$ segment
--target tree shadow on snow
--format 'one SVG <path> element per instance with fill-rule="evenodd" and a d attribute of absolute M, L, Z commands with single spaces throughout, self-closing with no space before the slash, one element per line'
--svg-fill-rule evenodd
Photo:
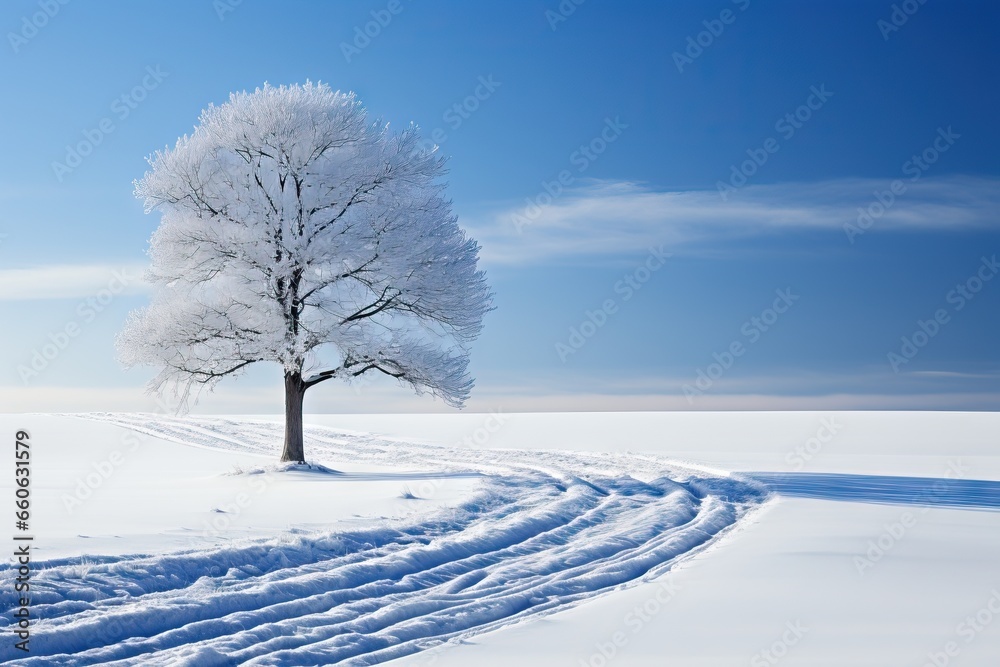
<path fill-rule="evenodd" d="M 962 479 L 828 473 L 762 473 L 744 473 L 739 476 L 760 483 L 781 496 L 887 504 L 899 504 L 989 510 L 1000 510 L 1000 481 Z"/>

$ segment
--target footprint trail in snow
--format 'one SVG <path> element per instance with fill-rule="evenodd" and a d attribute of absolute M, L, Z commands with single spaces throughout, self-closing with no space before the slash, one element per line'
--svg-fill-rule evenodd
<path fill-rule="evenodd" d="M 562 609 L 601 594 L 656 577 L 716 541 L 767 499 L 761 486 L 651 456 L 638 454 L 475 449 L 414 444 L 317 427 L 306 427 L 306 449 L 312 460 L 333 467 L 343 460 L 399 469 L 482 474 L 477 490 L 458 505 L 401 520 L 377 522 L 362 530 L 315 531 L 165 554 L 98 558 L 87 569 L 65 559 L 35 563 L 32 602 L 37 619 L 32 628 L 30 657 L 21 659 L 8 640 L 0 649 L 0 660 L 19 665 L 260 665 L 373 664 Z M 277 456 L 283 432 L 281 424 L 219 418 L 182 418 L 106 413 L 88 416 L 178 443 Z M 7 565 L 0 566 L 0 588 L 9 591 L 16 572 Z"/>

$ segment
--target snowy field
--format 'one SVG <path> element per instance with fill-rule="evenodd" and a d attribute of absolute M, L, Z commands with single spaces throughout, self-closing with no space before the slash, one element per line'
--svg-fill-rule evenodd
<path fill-rule="evenodd" d="M 641 413 L 402 415 L 328 415 L 307 417 L 306 455 L 316 466 L 300 470 L 276 465 L 283 431 L 279 419 L 262 417 L 168 417 L 120 414 L 0 416 L 6 431 L 29 430 L 32 444 L 33 613 L 30 658 L 14 650 L 11 631 L 0 646 L 0 660 L 26 665 L 315 665 L 322 664 L 479 665 L 522 664 L 611 665 L 993 665 L 1000 651 L 1000 481 L 999 415 L 991 413 Z M 14 570 L 6 563 L 0 571 L 5 621 L 11 619 Z"/>

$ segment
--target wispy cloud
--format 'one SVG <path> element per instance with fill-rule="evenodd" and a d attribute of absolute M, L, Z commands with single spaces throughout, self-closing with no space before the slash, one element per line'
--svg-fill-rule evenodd
<path fill-rule="evenodd" d="M 716 190 L 663 191 L 628 182 L 594 181 L 559 196 L 546 205 L 530 209 L 523 203 L 463 217 L 463 222 L 482 244 L 484 261 L 495 264 L 517 264 L 534 263 L 550 259 L 632 253 L 663 244 L 673 248 L 718 240 L 733 240 L 749 236 L 801 230 L 824 230 L 841 234 L 845 245 L 850 245 L 849 225 L 863 225 L 862 233 L 907 230 L 945 230 L 1000 227 L 1000 179 L 958 176 L 901 182 L 905 188 L 899 195 L 888 192 L 893 179 L 845 179 L 829 181 L 748 186 L 723 200 Z"/>
<path fill-rule="evenodd" d="M 953 410 L 994 411 L 1000 399 L 1000 368 L 985 368 L 975 374 L 953 369 L 899 375 L 884 369 L 870 368 L 830 372 L 790 371 L 722 377 L 692 402 L 684 395 L 683 386 L 693 381 L 693 375 L 638 376 L 578 373 L 571 374 L 483 378 L 464 412 L 603 412 L 744 410 L 748 411 L 815 410 Z M 73 412 L 99 410 L 162 411 L 162 406 L 137 383 L 131 386 L 0 385 L 0 403 L 7 412 Z M 354 414 L 371 413 L 458 413 L 439 400 L 417 394 L 393 380 L 378 375 L 355 384 L 327 383 L 307 394 L 305 412 Z M 271 367 L 201 394 L 190 412 L 198 414 L 281 414 L 283 392 L 277 367 Z"/>
<path fill-rule="evenodd" d="M 0 301 L 85 298 L 101 294 L 105 290 L 115 295 L 140 293 L 148 287 L 141 281 L 145 266 L 138 264 L 91 264 L 69 265 L 62 264 L 37 266 L 26 268 L 0 269 Z"/>
<path fill-rule="evenodd" d="M 537 387 L 495 389 L 486 387 L 470 401 L 464 413 L 487 412 L 644 412 L 667 411 L 694 412 L 708 411 L 889 410 L 926 410 L 993 411 L 1000 400 L 1000 392 L 985 389 L 980 391 L 948 391 L 917 393 L 878 393 L 845 391 L 803 395 L 765 392 L 707 394 L 692 405 L 680 394 L 654 392 L 614 393 L 600 391 L 554 392 L 539 391 Z M 0 403 L 8 413 L 38 412 L 132 411 L 161 412 L 161 407 L 154 399 L 144 394 L 142 388 L 41 386 L 37 387 L 0 386 Z M 326 388 L 307 399 L 306 412 L 314 414 L 333 413 L 352 414 L 375 413 L 458 413 L 439 401 L 417 396 L 401 388 L 372 390 L 360 396 L 354 395 L 349 388 Z M 281 389 L 279 385 L 249 388 L 238 384 L 204 395 L 190 411 L 195 414 L 246 414 L 281 415 Z"/>
<path fill-rule="evenodd" d="M 994 410 L 1000 391 L 1000 368 L 986 368 L 970 373 L 963 369 L 944 369 L 932 372 L 896 374 L 882 367 L 851 367 L 833 371 L 798 368 L 725 375 L 689 398 L 684 386 L 696 386 L 695 373 L 649 375 L 579 372 L 523 378 L 499 374 L 482 380 L 468 406 L 472 411 L 486 411 L 498 405 L 513 411 L 618 411 L 669 410 L 692 411 L 715 410 L 957 410 Z"/>

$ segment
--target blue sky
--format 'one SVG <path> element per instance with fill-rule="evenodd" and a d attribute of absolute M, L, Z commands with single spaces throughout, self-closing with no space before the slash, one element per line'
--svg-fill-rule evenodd
<path fill-rule="evenodd" d="M 997 111 L 1000 7 L 988 2 L 849 2 L 763 2 L 756 0 L 657 3 L 549 0 L 496 4 L 447 2 L 269 2 L 265 1 L 86 2 L 6 2 L 0 10 L 4 161 L 0 162 L 0 312 L 5 323 L 0 382 L 3 411 L 150 408 L 141 388 L 152 371 L 121 371 L 112 344 L 128 312 L 149 298 L 138 277 L 155 220 L 130 193 L 148 154 L 191 130 L 201 109 L 236 90 L 312 80 L 357 93 L 372 114 L 398 126 L 416 122 L 450 159 L 449 191 L 462 224 L 479 240 L 498 304 L 473 352 L 474 410 L 781 409 L 996 409 L 1000 395 L 1000 356 L 996 348 L 1000 284 L 992 258 L 1000 249 Z M 312 411 L 445 411 L 445 405 L 383 381 L 352 387 L 321 386 L 306 399 Z M 281 406 L 278 367 L 262 367 L 203 398 L 202 411 L 277 412 Z"/>

